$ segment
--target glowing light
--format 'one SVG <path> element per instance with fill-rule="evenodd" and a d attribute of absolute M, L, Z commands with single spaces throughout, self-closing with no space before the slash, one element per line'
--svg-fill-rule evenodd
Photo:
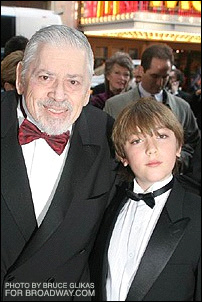
<path fill-rule="evenodd" d="M 133 31 L 128 29 L 129 30 L 116 30 L 96 31 L 85 31 L 84 33 L 88 36 L 99 36 L 106 37 L 123 38 L 132 39 L 147 40 L 162 41 L 160 40 L 167 41 L 182 42 L 197 43 L 201 43 L 201 37 L 199 34 L 189 33 L 180 32 L 176 32 L 150 31 L 145 31 L 141 30 L 137 31 Z"/>
<path fill-rule="evenodd" d="M 173 9 L 176 7 L 178 1 L 165 1 L 166 8 Z M 185 2 L 187 1 L 182 1 Z"/>
<path fill-rule="evenodd" d="M 153 7 L 161 7 L 163 3 L 163 1 L 150 1 L 150 6 Z M 166 2 L 167 2 L 167 1 L 166 0 Z"/>
<path fill-rule="evenodd" d="M 192 1 L 192 3 L 193 7 L 196 11 L 201 12 L 201 1 Z M 183 2 L 185 1 L 180 1 Z"/>

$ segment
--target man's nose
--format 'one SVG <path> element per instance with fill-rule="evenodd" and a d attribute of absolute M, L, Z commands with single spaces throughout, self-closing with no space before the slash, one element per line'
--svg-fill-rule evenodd
<path fill-rule="evenodd" d="M 66 95 L 64 84 L 62 81 L 56 81 L 53 85 L 51 90 L 48 95 L 53 98 L 54 98 L 55 101 L 63 101 L 65 99 Z"/>

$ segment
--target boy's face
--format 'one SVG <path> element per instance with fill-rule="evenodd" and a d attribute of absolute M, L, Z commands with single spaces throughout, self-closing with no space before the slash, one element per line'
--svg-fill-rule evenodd
<path fill-rule="evenodd" d="M 176 156 L 180 156 L 181 149 L 178 145 L 174 132 L 167 128 L 157 127 L 154 133 L 152 131 L 152 136 L 148 135 L 143 136 L 141 132 L 137 135 L 132 135 L 127 141 L 124 147 L 126 158 L 122 160 L 124 166 L 129 165 L 136 177 L 138 184 L 145 190 L 149 188 L 155 182 L 163 180 L 170 176 L 174 167 L 176 160 Z"/>

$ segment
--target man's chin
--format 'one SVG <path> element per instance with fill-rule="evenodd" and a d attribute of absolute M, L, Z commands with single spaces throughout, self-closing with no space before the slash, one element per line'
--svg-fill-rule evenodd
<path fill-rule="evenodd" d="M 64 124 L 58 123 L 60 124 L 53 124 L 43 125 L 42 130 L 43 128 L 43 131 L 49 135 L 59 135 L 63 133 L 67 132 L 68 129 L 70 125 L 66 123 Z"/>

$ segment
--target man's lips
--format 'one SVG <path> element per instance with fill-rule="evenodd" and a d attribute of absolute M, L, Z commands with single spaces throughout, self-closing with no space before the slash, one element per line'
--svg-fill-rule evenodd
<path fill-rule="evenodd" d="M 45 107 L 45 109 L 54 114 L 61 114 L 66 112 L 67 111 L 69 110 L 66 108 L 56 108 L 43 106 Z"/>

